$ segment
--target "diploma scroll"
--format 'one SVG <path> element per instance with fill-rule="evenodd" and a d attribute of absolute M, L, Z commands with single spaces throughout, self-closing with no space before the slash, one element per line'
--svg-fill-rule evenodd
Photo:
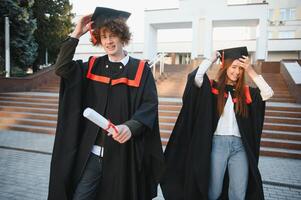
<path fill-rule="evenodd" d="M 86 108 L 83 113 L 84 118 L 85 117 L 103 129 L 108 132 L 108 135 L 118 134 L 118 128 L 108 120 L 94 110 L 90 108 Z"/>

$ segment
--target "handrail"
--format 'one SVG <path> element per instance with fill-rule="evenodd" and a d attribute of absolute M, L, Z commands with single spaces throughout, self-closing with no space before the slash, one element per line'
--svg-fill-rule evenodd
<path fill-rule="evenodd" d="M 164 53 L 160 53 L 149 63 L 150 65 L 150 69 L 151 67 L 153 71 L 153 75 L 156 81 L 156 65 L 159 61 L 160 62 L 159 69 L 159 76 L 161 76 L 164 72 L 164 58 L 166 54 Z"/>

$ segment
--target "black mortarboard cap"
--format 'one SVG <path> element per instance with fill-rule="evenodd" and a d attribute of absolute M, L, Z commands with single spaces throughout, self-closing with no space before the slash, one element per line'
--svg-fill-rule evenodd
<path fill-rule="evenodd" d="M 224 59 L 238 59 L 243 57 L 241 56 L 248 56 L 248 54 L 247 47 L 235 47 L 237 48 L 233 48 L 218 50 L 218 51 L 222 56 L 224 53 Z"/>
<path fill-rule="evenodd" d="M 219 54 L 220 52 L 221 58 L 222 64 L 221 62 L 222 68 L 224 64 L 224 60 L 227 59 L 238 59 L 243 57 L 244 56 L 248 56 L 248 52 L 247 47 L 243 46 L 245 47 L 238 47 L 226 49 L 218 50 Z"/>
<path fill-rule="evenodd" d="M 103 7 L 96 7 L 96 8 L 92 16 L 91 21 L 93 21 L 93 28 L 100 28 L 103 24 L 104 22 L 108 20 L 121 19 L 127 20 L 131 14 L 131 13 L 124 11 L 117 10 L 109 8 Z"/>

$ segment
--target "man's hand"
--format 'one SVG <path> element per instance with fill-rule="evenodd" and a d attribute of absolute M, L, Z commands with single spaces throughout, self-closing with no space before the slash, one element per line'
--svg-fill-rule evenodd
<path fill-rule="evenodd" d="M 127 127 L 129 126 L 123 125 L 118 125 L 117 127 L 119 131 L 119 133 L 117 134 L 115 134 L 112 136 L 114 140 L 120 143 L 124 143 L 128 141 L 132 136 L 132 134 L 129 128 Z"/>
<path fill-rule="evenodd" d="M 75 28 L 71 35 L 71 37 L 77 38 L 78 39 L 83 35 L 89 30 L 89 28 L 93 22 L 91 20 L 92 14 L 88 14 L 90 15 L 86 15 L 82 17 L 81 17 L 77 23 Z"/>

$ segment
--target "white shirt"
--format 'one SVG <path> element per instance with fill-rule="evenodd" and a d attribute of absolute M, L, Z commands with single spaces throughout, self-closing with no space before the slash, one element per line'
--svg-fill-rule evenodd
<path fill-rule="evenodd" d="M 224 110 L 222 114 L 219 119 L 217 127 L 215 132 L 214 135 L 233 135 L 239 137 L 241 137 L 236 119 L 235 113 L 233 107 L 234 109 L 234 104 L 230 92 L 228 92 L 228 97 L 225 105 Z"/>
<path fill-rule="evenodd" d="M 109 61 L 112 62 L 120 62 L 125 66 L 129 61 L 129 56 L 125 51 L 126 55 L 126 56 L 119 61 L 114 61 L 108 56 Z"/>

